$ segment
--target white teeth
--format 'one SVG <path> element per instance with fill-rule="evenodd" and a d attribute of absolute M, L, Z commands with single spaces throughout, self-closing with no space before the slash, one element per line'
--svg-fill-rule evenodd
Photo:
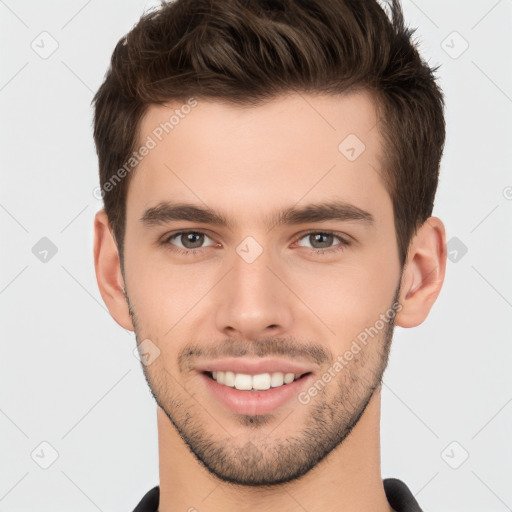
<path fill-rule="evenodd" d="M 282 386 L 284 382 L 284 377 L 283 373 L 279 372 L 277 372 L 272 374 L 271 379 L 271 386 L 274 387 Z"/>
<path fill-rule="evenodd" d="M 216 371 L 212 373 L 213 378 L 219 383 L 230 387 L 234 387 L 239 390 L 266 390 L 272 387 L 278 387 L 292 382 L 301 376 L 300 374 L 277 372 L 252 375 L 240 373 L 235 373 L 231 371 Z"/>
<path fill-rule="evenodd" d="M 238 373 L 240 374 L 236 374 L 235 378 L 234 387 L 239 390 L 248 390 L 252 389 L 252 379 L 251 375 L 244 374 Z"/>
<path fill-rule="evenodd" d="M 223 383 L 228 386 L 233 387 L 235 386 L 235 373 L 231 371 L 226 371 L 224 374 L 224 381 Z"/>
<path fill-rule="evenodd" d="M 252 378 L 252 388 L 258 390 L 265 390 L 270 388 L 271 386 L 271 377 L 269 373 L 264 373 L 266 374 L 262 374 L 254 375 Z"/>
<path fill-rule="evenodd" d="M 293 373 L 286 373 L 284 376 L 284 382 L 285 384 L 290 383 L 294 380 L 295 376 L 295 374 Z"/>

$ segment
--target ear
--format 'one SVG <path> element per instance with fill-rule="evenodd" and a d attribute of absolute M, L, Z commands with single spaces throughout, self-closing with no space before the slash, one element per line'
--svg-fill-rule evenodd
<path fill-rule="evenodd" d="M 121 270 L 120 261 L 117 245 L 113 236 L 106 212 L 102 209 L 96 213 L 94 223 L 94 260 L 96 277 L 101 296 L 114 320 L 121 326 L 127 330 L 134 331 L 133 325 L 129 311 L 128 304 L 123 291 L 125 286 Z"/>
<path fill-rule="evenodd" d="M 395 324 L 402 327 L 413 327 L 423 323 L 440 292 L 445 276 L 447 254 L 446 247 L 446 235 L 444 226 L 441 220 L 435 217 L 430 217 L 425 221 L 411 241 L 403 274 L 399 301 L 403 308 L 395 316 Z"/>

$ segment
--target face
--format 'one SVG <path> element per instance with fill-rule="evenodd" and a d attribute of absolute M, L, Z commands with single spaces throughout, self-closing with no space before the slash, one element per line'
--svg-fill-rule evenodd
<path fill-rule="evenodd" d="M 140 143 L 152 146 L 133 173 L 128 192 L 124 260 L 125 289 L 139 348 L 149 355 L 143 370 L 154 397 L 196 458 L 218 478 L 240 484 L 267 485 L 289 481 L 305 474 L 341 444 L 359 419 L 380 382 L 387 360 L 401 276 L 391 201 L 381 176 L 381 143 L 375 110 L 367 94 L 340 96 L 286 95 L 260 106 L 243 108 L 219 102 L 199 100 L 194 108 L 181 109 L 179 103 L 150 107 L 141 124 Z M 180 109 L 179 122 L 167 133 L 161 129 L 175 109 Z"/>

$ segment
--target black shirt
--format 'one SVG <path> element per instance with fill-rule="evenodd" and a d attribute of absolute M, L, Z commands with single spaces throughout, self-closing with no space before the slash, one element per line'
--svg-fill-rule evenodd
<path fill-rule="evenodd" d="M 401 480 L 392 478 L 383 479 L 383 483 L 387 499 L 391 507 L 397 512 L 422 512 L 416 500 L 406 485 Z M 146 493 L 133 512 L 157 512 L 159 503 L 159 486 L 157 486 Z"/>

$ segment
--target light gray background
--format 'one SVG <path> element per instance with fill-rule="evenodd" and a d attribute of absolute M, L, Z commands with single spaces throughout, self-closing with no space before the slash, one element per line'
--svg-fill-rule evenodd
<path fill-rule="evenodd" d="M 98 183 L 96 157 L 92 137 L 92 96 L 101 83 L 115 44 L 154 3 L 138 0 L 45 2 L 0 0 L 0 32 L 1 62 L 0 89 L 2 176 L 0 199 L 2 270 L 0 277 L 0 300 L 2 313 L 0 439 L 0 511 L 130 511 L 146 491 L 158 483 L 156 408 L 134 354 L 135 338 L 112 320 L 98 292 L 93 266 L 93 215 L 102 205 L 92 194 Z M 426 322 L 415 329 L 396 329 L 390 364 L 384 380 L 382 424 L 382 476 L 403 478 L 426 511 L 503 511 L 512 509 L 512 405 L 511 370 L 512 247 L 511 238 L 512 190 L 512 80 L 511 67 L 512 0 L 451 1 L 403 0 L 406 21 L 416 28 L 422 54 L 431 65 L 440 63 L 440 84 L 446 95 L 447 142 L 434 214 L 445 221 L 451 254 L 444 287 Z M 43 263 L 31 250 L 44 236 L 50 239 L 59 251 Z M 46 60 L 37 53 L 51 50 L 54 39 L 59 47 Z M 59 456 L 47 470 L 39 466 L 52 462 L 52 449 Z"/>

